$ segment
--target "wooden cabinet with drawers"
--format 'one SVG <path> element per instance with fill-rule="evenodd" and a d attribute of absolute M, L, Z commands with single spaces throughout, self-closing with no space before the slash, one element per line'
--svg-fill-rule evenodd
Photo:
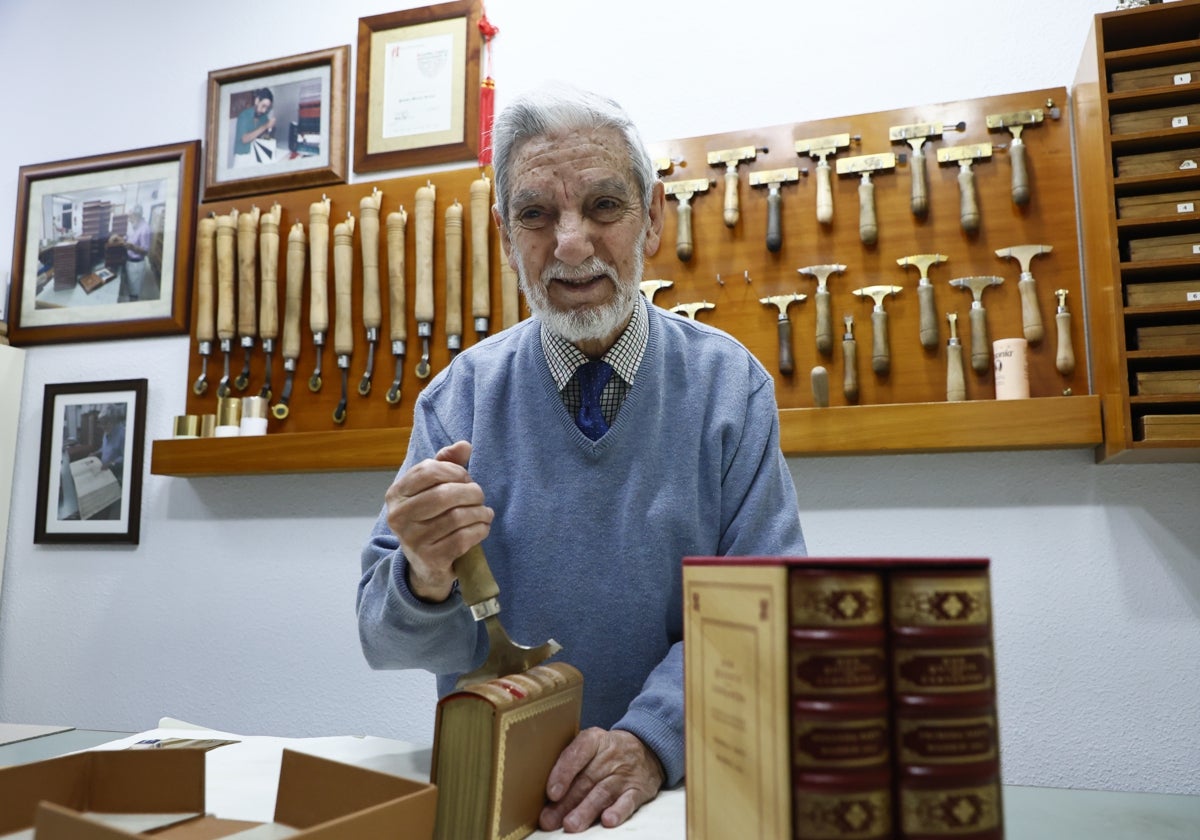
<path fill-rule="evenodd" d="M 1094 392 L 1101 396 L 1105 435 L 1098 460 L 1118 462 L 1200 461 L 1200 0 L 1183 1 L 1095 15 L 1072 92 L 1076 131 L 1076 160 Z"/>

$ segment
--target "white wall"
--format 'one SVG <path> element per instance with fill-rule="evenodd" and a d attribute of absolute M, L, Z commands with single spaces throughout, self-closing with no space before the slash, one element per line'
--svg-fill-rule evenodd
<path fill-rule="evenodd" d="M 180 337 L 29 348 L 0 613 L 0 720 L 141 731 L 167 714 L 234 731 L 295 736 L 364 733 L 428 742 L 432 727 L 433 680 L 424 674 L 370 672 L 359 653 L 353 610 L 360 547 L 391 473 L 178 479 L 146 474 L 141 545 L 117 548 L 32 545 L 42 393 L 46 383 L 146 376 L 150 381 L 148 436 L 163 437 L 185 402 L 189 341 Z M 812 553 L 960 553 L 993 557 L 1004 777 L 1014 783 L 1200 793 L 1200 465 L 1095 466 L 1088 451 L 799 459 L 791 461 Z M 960 0 L 816 4 L 779 0 L 742 7 L 711 1 L 488 0 L 488 16 L 501 29 L 494 48 L 499 105 L 515 90 L 554 76 L 603 90 L 624 101 L 654 141 L 1069 84 L 1093 14 L 1115 8 L 1115 0 L 1018 0 L 965 7 Z M 12 230 L 18 166 L 202 137 L 207 71 L 355 42 L 357 18 L 421 3 L 369 0 L 281 5 L 214 0 L 203 5 L 134 0 L 0 0 L 0 68 L 9 119 L 0 147 L 0 231 Z M 11 265 L 11 242 L 0 238 L 0 267 Z"/>

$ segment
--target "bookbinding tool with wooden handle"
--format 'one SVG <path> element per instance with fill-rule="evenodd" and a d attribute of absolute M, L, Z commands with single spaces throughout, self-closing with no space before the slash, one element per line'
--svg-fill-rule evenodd
<path fill-rule="evenodd" d="M 1026 161 L 1026 148 L 1021 134 L 1025 126 L 1043 123 L 1044 113 L 1041 108 L 1028 110 L 1002 114 L 991 114 L 986 116 L 986 124 L 989 130 L 1008 129 L 1013 139 L 1009 147 L 1009 153 L 1012 169 L 1011 191 L 1013 203 L 1017 205 L 1024 205 L 1029 202 L 1030 194 Z"/>
<path fill-rule="evenodd" d="M 192 388 L 194 394 L 201 396 L 207 392 L 207 367 L 215 334 L 215 320 L 214 299 L 216 250 L 215 246 L 216 230 L 216 220 L 211 215 L 199 220 L 196 251 L 196 272 L 198 301 L 196 335 L 201 363 L 201 371 Z"/>
<path fill-rule="evenodd" d="M 460 594 L 476 622 L 483 621 L 488 635 L 489 649 L 487 658 L 480 667 L 459 677 L 456 683 L 456 689 L 515 673 L 521 673 L 553 656 L 561 650 L 561 645 L 552 639 L 534 647 L 518 645 L 511 640 L 500 621 L 499 589 L 481 546 L 476 545 L 455 561 L 454 570 L 458 580 Z"/>
<path fill-rule="evenodd" d="M 768 252 L 777 253 L 782 245 L 781 187 L 783 183 L 799 181 L 800 167 L 785 167 L 785 168 L 763 171 L 751 172 L 749 178 L 750 186 L 766 186 L 768 190 L 768 219 L 766 241 Z"/>
<path fill-rule="evenodd" d="M 911 191 L 910 207 L 913 214 L 919 217 L 925 216 L 928 209 L 928 190 L 926 170 L 926 162 L 922 147 L 927 138 L 940 137 L 943 132 L 954 130 L 962 132 L 965 128 L 965 122 L 961 121 L 954 125 L 921 123 L 889 127 L 889 137 L 892 142 L 907 142 L 912 152 L 910 161 Z"/>
<path fill-rule="evenodd" d="M 1022 310 L 1023 335 L 1031 346 L 1041 342 L 1044 337 L 1044 327 L 1038 303 L 1035 279 L 1031 269 L 1031 263 L 1034 257 L 1052 252 L 1053 246 L 1044 244 L 1028 244 L 996 249 L 995 254 L 1001 258 L 1009 258 L 1017 260 L 1022 270 L 1018 286 Z"/>
<path fill-rule="evenodd" d="M 767 147 L 746 146 L 737 148 L 708 152 L 707 161 L 709 165 L 725 165 L 725 192 L 723 212 L 723 219 L 726 226 L 732 228 L 736 225 L 740 217 L 738 194 L 738 162 L 745 160 L 754 160 L 758 152 L 768 153 Z"/>
<path fill-rule="evenodd" d="M 833 335 L 831 297 L 828 287 L 828 279 L 831 274 L 844 272 L 847 267 L 843 264 L 825 264 L 808 266 L 797 269 L 798 273 L 816 278 L 818 283 L 814 297 L 816 305 L 816 326 L 815 333 L 817 350 L 826 356 L 831 352 L 833 344 Z"/>
<path fill-rule="evenodd" d="M 896 165 L 896 157 L 892 152 L 839 158 L 836 163 L 836 170 L 839 175 L 848 174 L 860 174 L 859 188 L 860 212 L 859 230 L 861 242 L 865 245 L 872 246 L 876 244 L 878 237 L 878 225 L 874 195 L 874 185 L 871 179 L 872 172 L 888 169 L 894 169 Z"/>
<path fill-rule="evenodd" d="M 794 361 L 792 349 L 792 334 L 791 323 L 787 314 L 787 309 L 791 303 L 804 301 L 807 296 L 799 293 L 770 296 L 759 299 L 761 304 L 778 307 L 779 314 L 777 321 L 777 327 L 779 343 L 779 371 L 784 374 L 791 374 L 794 370 Z"/>
<path fill-rule="evenodd" d="M 897 258 L 897 264 L 902 267 L 914 266 L 921 272 L 917 289 L 919 305 L 919 337 L 921 345 L 927 349 L 935 349 L 938 341 L 938 324 L 934 298 L 934 288 L 928 277 L 928 271 L 933 266 L 947 261 L 947 256 L 940 254 L 918 254 Z"/>
<path fill-rule="evenodd" d="M 970 276 L 950 280 L 950 285 L 970 291 L 973 297 L 969 315 L 971 346 L 971 368 L 981 374 L 986 373 L 991 367 L 991 346 L 988 334 L 986 311 L 981 300 L 985 289 L 1003 284 L 1003 278 L 996 276 Z"/>
<path fill-rule="evenodd" d="M 938 163 L 956 162 L 959 167 L 958 181 L 960 189 L 960 225 L 965 232 L 974 233 L 980 228 L 980 215 L 972 166 L 972 162 L 977 159 L 989 158 L 992 154 L 992 143 L 977 143 L 973 144 L 942 147 L 937 150 Z"/>
<path fill-rule="evenodd" d="M 828 160 L 829 154 L 836 154 L 837 149 L 849 146 L 851 141 L 849 132 L 817 138 L 795 141 L 794 147 L 797 154 L 811 156 L 816 162 L 817 189 L 816 194 L 816 215 L 819 223 L 828 224 L 832 222 L 833 214 L 833 201 L 831 171 Z"/>
<path fill-rule="evenodd" d="M 664 195 L 674 197 L 678 200 L 677 215 L 676 252 L 678 259 L 685 262 L 691 259 L 693 252 L 693 243 L 691 218 L 692 212 L 690 201 L 697 192 L 703 192 L 708 190 L 710 183 L 706 178 L 664 182 Z"/>
<path fill-rule="evenodd" d="M 902 286 L 879 284 L 852 290 L 854 295 L 864 298 L 871 298 L 874 302 L 872 313 L 873 346 L 872 351 L 872 369 L 879 376 L 887 375 L 890 370 L 890 358 L 887 314 L 882 302 L 889 296 L 893 296 L 902 291 Z"/>

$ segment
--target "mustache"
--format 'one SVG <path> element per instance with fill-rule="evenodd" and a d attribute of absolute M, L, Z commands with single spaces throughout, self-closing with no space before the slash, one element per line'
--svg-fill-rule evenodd
<path fill-rule="evenodd" d="M 577 266 L 570 266 L 560 261 L 556 260 L 543 268 L 540 278 L 543 285 L 548 285 L 552 281 L 557 279 L 568 280 L 587 280 L 599 275 L 606 275 L 615 280 L 619 279 L 616 267 L 593 255 Z"/>

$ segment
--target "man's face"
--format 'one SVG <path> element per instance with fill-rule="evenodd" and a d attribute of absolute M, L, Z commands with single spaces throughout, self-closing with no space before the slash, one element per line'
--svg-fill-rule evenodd
<path fill-rule="evenodd" d="M 559 136 L 534 138 L 519 148 L 513 158 L 508 220 L 496 219 L 505 236 L 511 266 L 517 271 L 531 311 L 553 331 L 590 354 L 607 349 L 627 323 L 638 293 L 644 257 L 657 252 L 662 224 L 662 185 L 656 186 L 649 214 L 644 207 L 619 133 L 611 128 Z"/>
<path fill-rule="evenodd" d="M 265 98 L 257 98 L 255 101 L 255 110 L 258 115 L 264 115 L 269 111 L 273 104 L 272 100 Z"/>

